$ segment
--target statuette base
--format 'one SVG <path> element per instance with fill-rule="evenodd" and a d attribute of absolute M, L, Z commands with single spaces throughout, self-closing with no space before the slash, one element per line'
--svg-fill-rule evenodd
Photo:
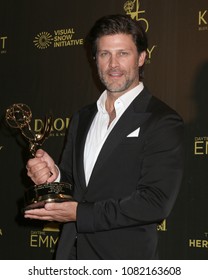
<path fill-rule="evenodd" d="M 24 210 L 27 210 L 39 208 L 43 208 L 46 203 L 55 202 L 61 202 L 73 200 L 72 195 L 72 185 L 68 183 L 61 183 L 53 182 L 51 183 L 47 183 L 30 187 L 25 193 L 25 205 Z"/>

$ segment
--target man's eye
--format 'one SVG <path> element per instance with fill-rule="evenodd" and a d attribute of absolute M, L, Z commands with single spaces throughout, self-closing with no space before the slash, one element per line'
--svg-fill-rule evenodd
<path fill-rule="evenodd" d="M 120 51 L 120 56 L 127 56 L 128 54 L 128 52 L 122 51 L 121 53 Z"/>
<path fill-rule="evenodd" d="M 107 52 L 103 52 L 99 54 L 101 58 L 102 57 L 103 58 L 108 56 L 108 53 Z"/>

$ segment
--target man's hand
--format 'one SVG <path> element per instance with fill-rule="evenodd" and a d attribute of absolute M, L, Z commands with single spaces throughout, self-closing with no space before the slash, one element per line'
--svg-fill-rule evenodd
<path fill-rule="evenodd" d="M 48 183 L 52 182 L 56 180 L 59 174 L 59 172 L 53 160 L 44 150 L 40 149 L 38 149 L 34 158 L 28 160 L 26 168 L 27 168 L 27 174 L 33 181 L 36 185 L 41 184 L 48 182 Z"/>
<path fill-rule="evenodd" d="M 24 216 L 26 218 L 51 221 L 63 222 L 63 223 L 67 222 L 76 221 L 76 214 L 78 202 L 72 201 L 66 202 L 56 203 L 46 203 L 44 208 L 34 209 L 30 210 L 26 210 Z"/>

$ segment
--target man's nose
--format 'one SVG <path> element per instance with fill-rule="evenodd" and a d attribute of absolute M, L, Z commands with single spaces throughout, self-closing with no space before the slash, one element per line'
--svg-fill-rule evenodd
<path fill-rule="evenodd" d="M 110 58 L 110 59 L 109 63 L 112 68 L 114 68 L 118 66 L 119 65 L 119 61 L 117 55 L 116 54 L 112 54 Z"/>

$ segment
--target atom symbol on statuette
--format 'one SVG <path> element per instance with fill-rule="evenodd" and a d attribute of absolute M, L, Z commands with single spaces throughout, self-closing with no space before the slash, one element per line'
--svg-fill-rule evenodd
<path fill-rule="evenodd" d="M 30 108 L 26 104 L 18 103 L 16 104 L 14 104 L 11 106 L 6 110 L 6 120 L 10 127 L 22 129 L 23 128 L 29 124 L 32 118 L 32 113 Z"/>

